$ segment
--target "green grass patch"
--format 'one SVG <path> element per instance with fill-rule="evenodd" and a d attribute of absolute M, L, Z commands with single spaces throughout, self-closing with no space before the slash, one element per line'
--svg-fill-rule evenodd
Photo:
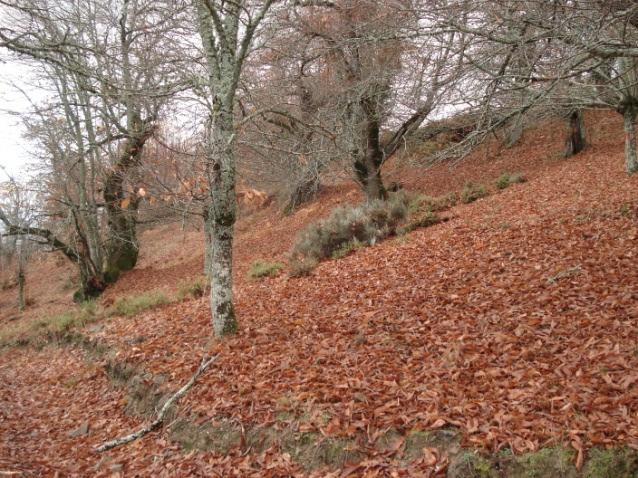
<path fill-rule="evenodd" d="M 178 286 L 177 299 L 180 301 L 184 300 L 189 297 L 196 298 L 201 298 L 206 292 L 208 288 L 208 282 L 206 277 L 203 276 L 189 281 L 184 281 L 180 282 Z"/>
<path fill-rule="evenodd" d="M 457 455 L 452 461 L 447 476 L 450 478 L 497 478 L 501 476 L 497 470 L 489 460 L 478 453 L 474 451 L 465 451 Z"/>
<path fill-rule="evenodd" d="M 364 244 L 356 240 L 354 240 L 343 244 L 334 251 L 333 251 L 331 255 L 333 259 L 339 259 L 343 258 L 360 249 L 366 247 Z"/>
<path fill-rule="evenodd" d="M 416 229 L 429 227 L 443 221 L 436 213 L 431 211 L 427 211 L 410 219 L 408 223 L 401 227 L 397 230 L 397 234 L 402 235 L 415 230 Z"/>
<path fill-rule="evenodd" d="M 584 468 L 583 473 L 584 478 L 604 478 L 608 477 L 621 478 L 633 478 L 638 476 L 638 451 L 626 448 L 606 449 L 595 449 L 590 450 L 588 460 Z"/>
<path fill-rule="evenodd" d="M 477 200 L 485 197 L 489 194 L 486 188 L 482 185 L 469 182 L 464 187 L 461 193 L 460 197 L 461 203 L 468 204 L 477 201 Z"/>
<path fill-rule="evenodd" d="M 501 461 L 506 472 L 504 475 L 510 478 L 575 478 L 579 475 L 574 465 L 575 453 L 572 449 L 557 447 L 552 448 L 544 448 L 535 452 L 531 452 L 518 456 L 513 455 L 511 452 L 503 452 Z"/>
<path fill-rule="evenodd" d="M 284 269 L 284 265 L 279 262 L 255 261 L 250 265 L 250 269 L 248 274 L 251 279 L 256 279 L 268 277 L 272 277 L 276 276 Z"/>
<path fill-rule="evenodd" d="M 521 173 L 511 173 L 505 172 L 496 180 L 495 185 L 497 189 L 502 190 L 508 187 L 513 184 L 526 182 L 525 176 Z"/>
<path fill-rule="evenodd" d="M 117 299 L 109 311 L 111 315 L 133 316 L 143 311 L 147 310 L 170 303 L 170 301 L 167 296 L 160 292 L 153 291 L 134 296 L 124 297 Z"/>
<path fill-rule="evenodd" d="M 102 312 L 93 301 L 89 301 L 82 304 L 79 308 L 72 310 L 63 313 L 41 318 L 35 321 L 29 322 L 18 322 L 14 326 L 4 327 L 0 332 L 0 347 L 7 347 L 37 343 L 46 342 L 47 337 L 56 336 L 67 333 L 76 328 L 81 328 L 90 323 L 95 321 L 101 317 Z"/>

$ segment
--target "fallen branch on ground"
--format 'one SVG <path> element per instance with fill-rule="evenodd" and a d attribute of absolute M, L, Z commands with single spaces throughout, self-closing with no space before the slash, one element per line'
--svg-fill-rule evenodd
<path fill-rule="evenodd" d="M 142 437 L 159 427 L 162 423 L 167 412 L 173 404 L 183 397 L 194 384 L 197 379 L 213 362 L 217 360 L 218 354 L 209 359 L 203 358 L 199 367 L 187 383 L 168 399 L 162 407 L 154 421 L 135 432 L 128 435 L 105 442 L 96 448 L 96 452 L 102 452 L 129 443 Z"/>

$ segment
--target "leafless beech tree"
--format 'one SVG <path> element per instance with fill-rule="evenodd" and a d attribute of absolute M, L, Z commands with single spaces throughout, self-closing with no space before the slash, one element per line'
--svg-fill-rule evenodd
<path fill-rule="evenodd" d="M 369 200 L 386 198 L 386 192 L 381 175 L 381 167 L 404 143 L 406 137 L 412 134 L 435 112 L 445 109 L 464 71 L 462 52 L 465 47 L 465 33 L 434 31 L 427 26 L 433 25 L 437 15 L 436 9 L 427 9 L 418 1 L 382 2 L 344 0 L 291 10 L 292 22 L 308 46 L 302 72 L 306 78 L 302 78 L 313 107 L 318 104 L 324 110 L 322 121 L 334 134 L 336 148 L 329 152 L 337 157 L 347 157 L 355 177 Z"/>
<path fill-rule="evenodd" d="M 275 0 L 255 1 L 193 0 L 207 68 L 207 84 L 209 99 L 208 142 L 205 168 L 209 192 L 207 220 L 205 226 L 211 239 L 212 257 L 211 284 L 211 309 L 214 333 L 219 336 L 235 333 L 237 329 L 233 300 L 232 267 L 232 252 L 236 214 L 236 163 L 234 147 L 237 134 L 235 121 L 237 92 L 244 65 L 257 40 L 259 27 L 275 2 Z"/>
<path fill-rule="evenodd" d="M 35 210 L 35 199 L 27 186 L 19 183 L 15 179 L 10 177 L 7 181 L 0 183 L 0 235 L 7 236 L 12 232 L 5 227 L 8 222 L 22 228 L 33 227 L 37 221 Z M 16 281 L 18 288 L 17 306 L 21 312 L 26 306 L 26 268 L 32 248 L 26 236 L 19 236 L 14 243 L 15 251 Z"/>
<path fill-rule="evenodd" d="M 186 7 L 178 1 L 123 0 L 104 2 L 93 0 L 58 2 L 46 0 L 17 0 L 4 3 L 4 23 L 0 29 L 0 44 L 16 57 L 33 65 L 40 83 L 50 89 L 50 98 L 45 105 L 34 105 L 34 114 L 25 119 L 31 136 L 37 144 L 46 179 L 51 226 L 32 230 L 29 234 L 41 234 L 79 265 L 82 287 L 78 297 L 90 296 L 100 292 L 108 282 L 116 280 L 120 272 L 132 268 L 136 263 L 139 247 L 136 235 L 136 210 L 144 192 L 129 182 L 131 174 L 139 166 L 144 146 L 153 133 L 161 109 L 178 85 L 179 54 L 172 45 L 179 40 L 179 20 Z M 60 219 L 68 219 L 69 228 L 58 232 Z"/>
<path fill-rule="evenodd" d="M 469 61 L 489 79 L 490 91 L 484 104 L 491 108 L 501 98 L 506 98 L 514 93 L 524 91 L 526 99 L 519 105 L 503 100 L 508 109 L 502 110 L 504 119 L 532 111 L 561 111 L 569 117 L 571 134 L 567 151 L 579 148 L 583 139 L 582 124 L 578 111 L 583 108 L 613 108 L 623 115 L 626 138 L 626 169 L 629 174 L 636 172 L 635 118 L 638 113 L 636 62 L 638 55 L 638 5 L 630 1 L 570 0 L 558 0 L 547 2 L 536 0 L 499 2 L 492 0 L 460 3 L 469 20 L 462 24 L 450 17 L 442 24 L 444 29 L 459 30 L 471 35 L 474 43 L 482 47 L 468 52 Z M 516 59 L 521 57 L 527 65 L 523 78 L 514 66 Z M 490 50 L 499 62 L 495 63 L 488 60 Z"/>

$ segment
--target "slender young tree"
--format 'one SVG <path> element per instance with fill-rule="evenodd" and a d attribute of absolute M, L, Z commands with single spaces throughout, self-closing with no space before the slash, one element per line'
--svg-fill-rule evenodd
<path fill-rule="evenodd" d="M 210 238 L 212 253 L 210 302 L 214 335 L 223 336 L 234 333 L 238 328 L 233 301 L 233 242 L 236 217 L 236 162 L 234 148 L 237 132 L 235 126 L 236 102 L 240 78 L 247 58 L 253 48 L 259 27 L 276 0 L 266 0 L 261 2 L 212 0 L 193 0 L 197 19 L 198 30 L 206 60 L 209 101 L 208 141 L 205 167 L 209 194 L 205 227 Z"/>

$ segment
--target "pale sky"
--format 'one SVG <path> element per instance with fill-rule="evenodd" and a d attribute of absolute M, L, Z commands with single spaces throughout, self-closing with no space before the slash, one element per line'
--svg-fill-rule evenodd
<path fill-rule="evenodd" d="M 23 177 L 26 173 L 26 165 L 29 160 L 29 156 L 27 152 L 29 144 L 23 137 L 24 130 L 20 122 L 20 118 L 10 112 L 29 112 L 29 103 L 21 92 L 12 86 L 14 82 L 27 90 L 29 94 L 37 97 L 38 93 L 29 89 L 29 70 L 25 65 L 21 65 L 14 62 L 2 62 L 0 66 L 0 163 L 12 176 Z M 0 182 L 4 179 L 0 173 Z"/>

